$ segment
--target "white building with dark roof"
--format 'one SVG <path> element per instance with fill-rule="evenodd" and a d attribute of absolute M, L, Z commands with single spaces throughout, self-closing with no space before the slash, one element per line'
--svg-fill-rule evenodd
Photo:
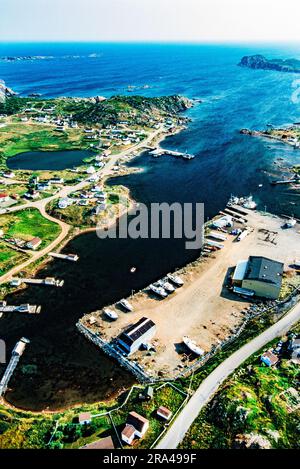
<path fill-rule="evenodd" d="M 119 336 L 118 340 L 118 344 L 121 349 L 129 355 L 135 352 L 140 348 L 142 344 L 145 344 L 151 340 L 154 335 L 156 331 L 156 326 L 154 322 L 147 318 L 143 317 L 134 324 L 130 326 Z"/>
<path fill-rule="evenodd" d="M 237 265 L 232 278 L 233 285 L 252 292 L 256 296 L 271 299 L 278 299 L 282 283 L 282 279 L 284 264 L 280 262 L 261 256 L 250 256 L 248 261 L 240 261 Z"/>

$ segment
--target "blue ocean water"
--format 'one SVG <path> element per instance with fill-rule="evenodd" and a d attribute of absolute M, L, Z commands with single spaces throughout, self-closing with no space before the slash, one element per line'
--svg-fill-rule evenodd
<path fill-rule="evenodd" d="M 300 152 L 284 145 L 238 134 L 241 127 L 264 128 L 267 123 L 279 125 L 300 120 L 300 104 L 294 104 L 291 97 L 299 75 L 239 68 L 237 64 L 244 54 L 262 53 L 269 57 L 299 57 L 300 49 L 295 46 L 258 46 L 92 44 L 1 44 L 0 56 L 42 55 L 55 57 L 48 60 L 0 62 L 0 78 L 23 96 L 36 91 L 46 96 L 84 96 L 130 94 L 128 86 L 136 87 L 133 92 L 147 96 L 181 94 L 191 98 L 199 98 L 203 101 L 186 113 L 192 120 L 186 130 L 165 140 L 163 146 L 196 154 L 195 160 L 185 161 L 169 157 L 153 158 L 145 153 L 129 164 L 143 168 L 143 172 L 111 180 L 111 184 L 122 183 L 128 186 L 137 200 L 143 202 L 205 202 L 205 216 L 212 216 L 222 209 L 231 193 L 242 195 L 252 193 L 259 206 L 270 211 L 300 215 L 299 196 L 282 187 L 273 187 L 268 183 L 282 173 L 275 162 L 285 167 L 300 162 Z M 42 313 L 35 317 L 7 317 L 1 319 L 1 334 L 10 350 L 21 336 L 29 337 L 32 341 L 22 359 L 23 365 L 35 363 L 39 372 L 26 380 L 18 369 L 11 383 L 14 390 L 5 396 L 9 401 L 18 406 L 32 409 L 55 408 L 76 402 L 100 400 L 128 385 L 133 379 L 80 336 L 75 329 L 76 320 L 84 314 L 116 301 L 145 286 L 170 271 L 195 259 L 199 252 L 186 250 L 182 240 L 150 240 L 115 239 L 99 240 L 92 232 L 73 239 L 65 248 L 65 252 L 77 252 L 80 258 L 77 263 L 63 264 L 59 261 L 50 262 L 40 273 L 40 277 L 53 276 L 65 279 L 64 289 L 54 289 L 46 297 L 42 290 L 31 286 L 8 298 L 9 303 L 34 303 L 42 305 Z M 131 266 L 137 266 L 135 274 L 130 273 Z"/>
<path fill-rule="evenodd" d="M 137 197 L 147 200 L 177 200 L 205 202 L 206 216 L 210 216 L 223 207 L 230 194 L 245 195 L 251 192 L 262 208 L 279 213 L 293 213 L 300 215 L 299 198 L 284 187 L 270 188 L 269 181 L 281 173 L 274 163 L 277 158 L 283 158 L 282 167 L 300 162 L 300 153 L 289 147 L 239 135 L 239 128 L 246 127 L 260 129 L 268 124 L 281 125 L 299 120 L 300 107 L 291 98 L 298 75 L 268 71 L 244 69 L 237 66 L 241 56 L 260 52 L 268 57 L 300 57 L 300 47 L 294 46 L 235 45 L 113 44 L 82 43 L 78 44 L 0 44 L 0 56 L 43 56 L 52 58 L 41 60 L 6 62 L 0 61 L 0 78 L 23 96 L 36 91 L 47 97 L 58 96 L 86 96 L 124 94 L 134 93 L 149 96 L 181 94 L 191 98 L 200 98 L 203 102 L 187 113 L 193 119 L 187 130 L 163 143 L 169 147 L 188 151 L 197 155 L 196 159 L 188 163 L 178 160 L 151 160 L 147 157 L 138 158 L 139 163 L 147 170 L 144 174 L 127 178 L 127 183 Z M 128 86 L 134 87 L 132 92 L 128 92 Z M 263 188 L 258 189 L 258 184 L 264 184 Z"/>

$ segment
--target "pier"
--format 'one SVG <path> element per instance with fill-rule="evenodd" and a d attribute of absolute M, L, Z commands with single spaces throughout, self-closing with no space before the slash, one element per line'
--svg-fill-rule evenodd
<path fill-rule="evenodd" d="M 175 151 L 159 148 L 156 149 L 151 151 L 150 154 L 154 157 L 158 157 L 164 155 L 172 156 L 177 157 L 181 157 L 181 158 L 189 160 L 194 158 L 196 156 L 188 153 L 187 153 Z"/>
<path fill-rule="evenodd" d="M 24 304 L 16 306 L 12 305 L 7 305 L 6 301 L 2 301 L 0 305 L 0 313 L 11 313 L 15 312 L 33 314 L 39 314 L 41 310 L 41 306 L 36 305 Z"/>
<path fill-rule="evenodd" d="M 26 338 L 22 337 L 16 344 L 12 352 L 12 355 L 2 378 L 0 382 L 0 397 L 4 395 L 7 389 L 8 384 L 15 370 L 20 358 L 24 352 L 26 345 L 31 342 Z"/>
<path fill-rule="evenodd" d="M 64 280 L 58 280 L 54 278 L 50 277 L 48 277 L 44 279 L 24 278 L 12 278 L 10 285 L 16 287 L 22 285 L 20 284 L 40 285 L 51 286 L 58 287 L 62 287 L 64 284 Z"/>
<path fill-rule="evenodd" d="M 274 180 L 269 183 L 272 185 L 278 185 L 289 184 L 298 183 L 300 182 L 300 178 L 297 176 L 295 177 L 290 179 L 280 180 Z"/>
<path fill-rule="evenodd" d="M 63 254 L 52 252 L 51 251 L 48 255 L 54 258 L 56 258 L 70 261 L 75 262 L 77 262 L 79 260 L 79 256 L 75 254 Z"/>

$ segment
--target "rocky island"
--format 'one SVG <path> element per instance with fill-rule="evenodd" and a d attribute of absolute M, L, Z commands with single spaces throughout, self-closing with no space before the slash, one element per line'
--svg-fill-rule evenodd
<path fill-rule="evenodd" d="M 253 69 L 273 70 L 275 71 L 295 73 L 300 73 L 300 60 L 296 59 L 268 59 L 262 55 L 257 54 L 259 55 L 244 56 L 238 65 L 242 67 L 245 67 Z"/>

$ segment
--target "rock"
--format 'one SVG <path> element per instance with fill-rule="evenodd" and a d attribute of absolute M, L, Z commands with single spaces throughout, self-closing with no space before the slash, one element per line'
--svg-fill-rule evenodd
<path fill-rule="evenodd" d="M 288 59 L 284 60 L 280 59 L 274 59 L 270 60 L 263 56 L 258 54 L 259 55 L 245 56 L 243 57 L 238 65 L 242 67 L 246 67 L 254 69 L 272 70 L 284 72 L 300 73 L 300 60 L 294 59 Z"/>
<path fill-rule="evenodd" d="M 16 95 L 16 94 L 12 89 L 8 88 L 3 80 L 0 80 L 0 103 L 3 102 L 1 103 L 5 102 L 6 98 L 9 97 Z"/>

